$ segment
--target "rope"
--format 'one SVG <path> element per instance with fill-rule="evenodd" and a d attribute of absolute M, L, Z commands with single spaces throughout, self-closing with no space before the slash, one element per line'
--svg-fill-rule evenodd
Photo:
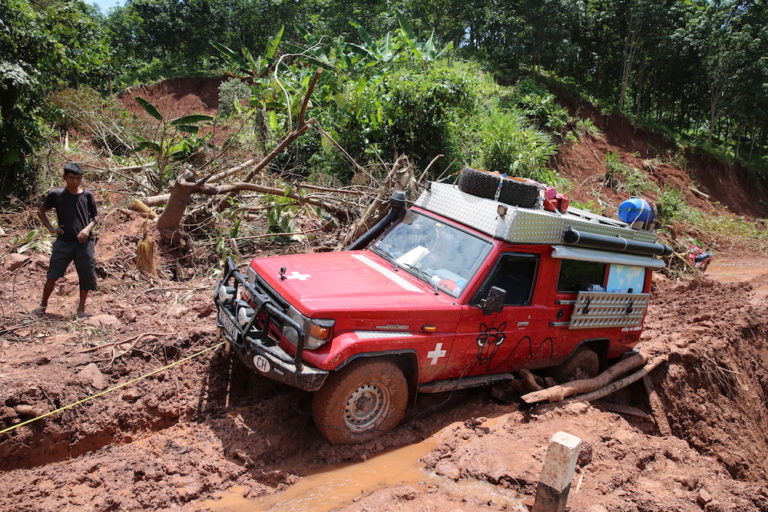
<path fill-rule="evenodd" d="M 48 417 L 91 400 L 115 391 L 139 381 L 186 362 L 199 356 L 205 353 L 215 349 L 227 342 L 221 342 L 217 344 L 202 350 L 194 354 L 152 371 L 144 375 L 135 378 L 120 384 L 114 387 L 100 392 L 82 399 L 59 408 L 44 414 L 7 428 L 0 431 L 0 435 L 6 433 L 44 418 Z"/>

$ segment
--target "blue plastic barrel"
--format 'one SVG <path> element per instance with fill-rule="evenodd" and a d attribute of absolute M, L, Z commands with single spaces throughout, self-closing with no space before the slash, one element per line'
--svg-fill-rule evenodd
<path fill-rule="evenodd" d="M 619 205 L 617 214 L 620 220 L 629 224 L 636 222 L 651 223 L 654 219 L 654 211 L 651 205 L 645 199 L 638 197 L 633 197 L 624 201 Z"/>

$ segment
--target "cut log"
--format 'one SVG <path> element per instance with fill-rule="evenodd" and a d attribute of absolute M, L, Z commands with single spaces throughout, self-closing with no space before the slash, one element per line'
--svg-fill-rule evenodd
<path fill-rule="evenodd" d="M 154 219 L 158 217 L 156 213 L 147 205 L 139 199 L 135 199 L 129 207 L 129 209 L 140 213 L 150 218 Z"/>
<path fill-rule="evenodd" d="M 638 353 L 620 361 L 596 377 L 589 379 L 583 379 L 569 382 L 562 385 L 555 386 L 523 395 L 522 398 L 526 403 L 534 403 L 542 401 L 557 402 L 561 401 L 568 397 L 581 393 L 585 393 L 603 388 L 611 383 L 617 377 L 633 369 L 646 363 L 646 359 L 644 355 Z"/>
<path fill-rule="evenodd" d="M 666 356 L 660 356 L 645 365 L 642 369 L 604 387 L 591 392 L 575 396 L 569 399 L 569 401 L 590 401 L 598 399 L 608 395 L 631 384 L 644 377 L 659 365 L 666 361 Z"/>
<path fill-rule="evenodd" d="M 672 434 L 671 428 L 667 419 L 661 400 L 656 392 L 652 382 L 647 375 L 643 377 L 643 383 L 648 396 L 649 402 L 655 422 L 660 432 L 663 436 L 671 436 Z"/>
<path fill-rule="evenodd" d="M 691 186 L 687 187 L 696 195 L 704 199 L 710 200 L 710 196 L 707 194 Z"/>

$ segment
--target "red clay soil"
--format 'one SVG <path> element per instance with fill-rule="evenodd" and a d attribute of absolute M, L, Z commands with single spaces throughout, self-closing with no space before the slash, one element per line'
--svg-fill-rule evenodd
<path fill-rule="evenodd" d="M 626 511 L 659 510 L 756 511 L 768 508 L 768 447 L 763 433 L 768 430 L 768 365 L 764 356 L 768 339 L 768 308 L 765 299 L 753 300 L 752 287 L 768 286 L 768 273 L 752 275 L 751 283 L 720 284 L 706 279 L 672 282 L 659 275 L 641 349 L 651 354 L 669 353 L 669 362 L 651 374 L 674 435 L 659 436 L 643 392 L 637 390 L 592 404 L 549 405 L 521 411 L 517 404 L 496 405 L 486 389 L 420 397 L 400 428 L 374 442 L 350 447 L 330 447 L 312 425 L 309 395 L 246 373 L 218 348 L 190 362 L 12 432 L 0 438 L 0 510 L 164 510 L 176 507 L 198 511 L 205 500 L 237 484 L 251 497 L 278 492 L 298 481 L 307 469 L 368 458 L 387 449 L 433 438 L 439 446 L 423 460 L 426 469 L 437 477 L 364 495 L 344 510 L 443 510 L 449 505 L 457 509 L 512 510 L 508 501 L 473 497 L 452 482 L 485 482 L 495 490 L 531 498 L 549 436 L 561 429 L 579 436 L 586 442 L 570 502 L 570 511 Z M 35 306 L 47 263 L 44 254 L 13 255 L 8 236 L 2 243 L 6 256 L 0 278 L 4 310 L 0 426 L 5 427 L 126 381 L 217 344 L 210 293 L 213 282 L 209 277 L 177 282 L 147 278 L 132 269 L 133 247 L 140 237 L 142 219 L 118 208 L 107 214 L 98 248 L 101 288 L 93 297 L 91 311 L 100 315 L 86 322 L 72 320 L 77 294 L 74 275 L 69 274 L 53 297 L 47 318 L 39 321 L 24 314 Z M 616 415 L 612 403 L 643 411 L 644 417 Z M 168 258 L 161 260 L 164 269 L 176 264 Z"/>
<path fill-rule="evenodd" d="M 584 135 L 579 142 L 562 146 L 555 160 L 555 168 L 565 176 L 572 179 L 577 188 L 569 193 L 575 200 L 586 202 L 594 200 L 593 191 L 605 174 L 605 153 L 609 151 L 619 153 L 622 162 L 649 174 L 649 178 L 660 187 L 667 186 L 679 190 L 686 202 L 697 208 L 706 209 L 715 201 L 737 215 L 747 215 L 755 217 L 768 217 L 768 204 L 764 200 L 768 195 L 768 177 L 759 175 L 739 165 L 730 165 L 712 155 L 694 148 L 686 148 L 683 153 L 685 164 L 684 169 L 677 168 L 669 163 L 677 149 L 674 142 L 663 136 L 634 125 L 626 118 L 617 114 L 604 114 L 590 104 L 561 89 L 553 89 L 553 92 L 574 118 L 590 119 L 601 132 L 600 136 Z M 629 194 L 616 194 L 605 188 L 603 195 L 613 201 L 625 199 Z M 706 201 L 692 191 L 691 186 L 711 196 L 711 201 Z M 654 193 L 645 193 L 651 200 L 658 199 Z"/>
<path fill-rule="evenodd" d="M 331 446 L 318 434 L 311 419 L 310 395 L 248 373 L 219 347 L 210 292 L 215 281 L 209 270 L 216 258 L 202 249 L 191 255 L 168 253 L 157 255 L 162 277 L 150 278 L 134 269 L 135 245 L 141 237 L 143 218 L 113 205 L 119 201 L 96 185 L 103 221 L 97 253 L 100 288 L 89 300 L 90 320 L 74 320 L 78 282 L 73 270 L 57 286 L 46 318 L 33 318 L 27 313 L 36 306 L 48 263 L 48 257 L 34 247 L 20 255 L 15 240 L 33 228 L 33 209 L 4 219 L 0 287 L 3 318 L 0 329 L 0 430 L 85 398 L 212 347 L 217 347 L 187 362 L 0 436 L 0 510 L 29 511 L 206 510 L 222 491 L 238 487 L 249 498 L 282 492 L 309 474 L 342 462 L 359 462 L 390 449 L 430 439 L 436 446 L 422 461 L 423 479 L 377 490 L 373 487 L 340 509 L 345 511 L 476 510 L 526 510 L 521 502 L 531 502 L 549 437 L 560 429 L 579 436 L 584 442 L 567 509 L 573 512 L 644 512 L 659 511 L 754 512 L 768 510 L 768 356 L 768 274 L 766 257 L 756 256 L 750 269 L 730 280 L 746 256 L 719 255 L 721 269 L 712 273 L 725 284 L 704 278 L 673 281 L 659 275 L 654 278 L 654 296 L 639 349 L 651 355 L 667 354 L 667 361 L 650 374 L 672 435 L 660 435 L 643 386 L 635 386 L 590 404 L 580 402 L 523 407 L 516 402 L 497 403 L 488 389 L 419 396 L 400 427 L 373 442 L 354 446 Z M 588 166 L 599 160 L 586 144 L 576 145 L 569 169 L 589 180 Z M 293 252 L 302 247 L 270 245 L 264 240 L 256 255 Z M 678 171 L 658 165 L 659 179 L 676 179 Z M 611 142 L 590 141 L 595 151 L 611 147 Z"/>
<path fill-rule="evenodd" d="M 117 98 L 126 110 L 141 116 L 147 115 L 143 108 L 137 104 L 134 98 L 140 96 L 154 105 L 167 119 L 194 114 L 216 115 L 218 111 L 218 89 L 225 78 L 203 77 L 193 77 L 189 78 L 176 78 L 164 80 L 155 84 L 133 87 L 119 94 Z"/>

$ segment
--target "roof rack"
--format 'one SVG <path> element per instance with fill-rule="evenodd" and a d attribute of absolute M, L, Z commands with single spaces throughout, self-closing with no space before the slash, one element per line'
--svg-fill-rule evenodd
<path fill-rule="evenodd" d="M 417 206 L 444 216 L 471 227 L 499 239 L 515 243 L 544 244 L 559 244 L 564 242 L 563 233 L 569 229 L 601 235 L 620 237 L 625 239 L 653 243 L 658 239 L 653 232 L 633 230 L 626 223 L 569 206 L 567 213 L 551 212 L 540 209 L 517 207 L 462 192 L 455 185 L 431 182 L 414 204 Z"/>

